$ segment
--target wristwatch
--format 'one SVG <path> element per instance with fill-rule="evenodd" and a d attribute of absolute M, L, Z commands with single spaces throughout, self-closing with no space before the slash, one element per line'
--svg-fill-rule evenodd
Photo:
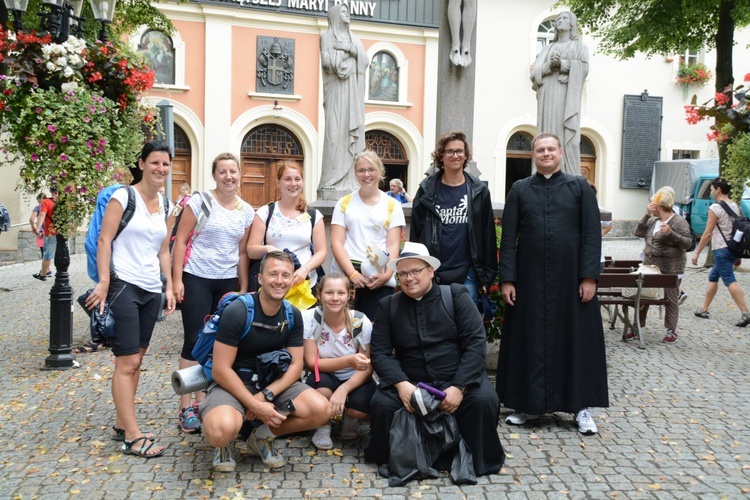
<path fill-rule="evenodd" d="M 268 402 L 272 402 L 275 397 L 274 393 L 267 388 L 265 388 L 261 391 L 264 396 Z"/>
<path fill-rule="evenodd" d="M 455 386 L 454 384 L 454 388 L 455 387 L 461 391 L 462 395 L 466 395 L 465 394 L 467 390 L 467 386 L 465 385 L 459 386 Z"/>

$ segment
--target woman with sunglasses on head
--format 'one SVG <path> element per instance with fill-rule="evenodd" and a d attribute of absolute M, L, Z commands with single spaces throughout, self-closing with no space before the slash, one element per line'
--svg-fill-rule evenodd
<path fill-rule="evenodd" d="M 255 213 L 252 207 L 238 196 L 241 174 L 238 158 L 231 153 L 221 153 L 212 162 L 211 173 L 217 187 L 207 192 L 207 197 L 197 195 L 189 198 L 177 229 L 173 251 L 173 284 L 176 300 L 182 304 L 183 344 L 178 364 L 180 370 L 197 364 L 192 352 L 207 316 L 217 309 L 219 301 L 226 293 L 236 291 L 244 294 L 248 289 L 248 262 L 246 245 Z M 181 396 L 178 411 L 178 428 L 185 433 L 196 433 L 201 429 L 198 407 L 206 395 L 202 392 L 196 392 L 194 403 L 190 393 Z M 195 233 L 199 218 L 205 217 L 205 222 L 199 232 Z M 203 213 L 204 202 L 210 210 L 210 214 Z"/>
<path fill-rule="evenodd" d="M 304 328 L 304 361 L 310 373 L 305 383 L 325 396 L 330 401 L 333 417 L 342 416 L 343 422 L 340 437 L 344 440 L 356 439 L 359 435 L 358 426 L 359 420 L 368 417 L 371 399 L 375 389 L 370 360 L 370 343 L 372 324 L 366 316 L 351 309 L 354 287 L 347 277 L 338 272 L 325 275 L 319 283 L 318 294 L 320 306 L 303 312 Z M 311 442 L 319 449 L 331 449 L 333 445 L 331 439 L 331 427 L 329 422 L 315 431 Z"/>
<path fill-rule="evenodd" d="M 491 197 L 487 186 L 480 180 L 465 170 L 471 159 L 471 149 L 464 133 L 459 131 L 452 131 L 443 135 L 438 141 L 432 156 L 436 172 L 422 181 L 413 202 L 410 241 L 422 243 L 427 247 L 430 254 L 441 261 L 440 269 L 435 272 L 436 280 L 439 284 L 459 283 L 466 286 L 475 304 L 479 304 L 479 294 L 487 291 L 494 282 L 497 272 L 497 247 Z"/>
<path fill-rule="evenodd" d="M 355 155 L 353 168 L 360 188 L 340 199 L 335 206 L 331 222 L 331 248 L 335 259 L 331 266 L 331 271 L 341 271 L 350 279 L 356 289 L 354 307 L 373 321 L 376 315 L 378 300 L 393 293 L 395 288 L 392 280 L 393 272 L 384 265 L 374 273 L 368 272 L 369 277 L 363 274 L 362 263 L 371 259 L 373 253 L 386 252 L 388 261 L 398 257 L 399 253 L 401 230 L 405 223 L 402 206 L 379 189 L 379 184 L 385 177 L 385 167 L 376 153 L 368 150 Z"/>

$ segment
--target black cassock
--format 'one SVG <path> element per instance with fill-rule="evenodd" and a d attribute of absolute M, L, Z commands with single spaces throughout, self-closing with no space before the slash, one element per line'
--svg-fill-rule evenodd
<path fill-rule="evenodd" d="M 542 414 L 558 411 L 574 413 L 585 407 L 608 407 L 606 359 L 600 306 L 596 297 L 584 304 L 579 297 L 579 284 L 583 278 L 599 279 L 601 249 L 600 214 L 594 194 L 584 179 L 557 172 L 548 179 L 539 174 L 514 183 L 504 206 L 500 267 L 500 282 L 515 282 L 516 294 L 515 306 L 506 308 L 499 354 L 496 388 L 500 401 L 508 408 L 531 414 Z"/>

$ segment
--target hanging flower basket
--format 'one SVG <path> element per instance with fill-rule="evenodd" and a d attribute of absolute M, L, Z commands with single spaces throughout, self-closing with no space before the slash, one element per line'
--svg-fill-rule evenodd
<path fill-rule="evenodd" d="M 60 233 L 68 237 L 91 215 L 98 190 L 116 181 L 124 182 L 129 177 L 129 167 L 134 164 L 146 133 L 154 130 L 154 109 L 143 105 L 140 96 L 154 85 L 154 72 L 145 65 L 140 55 L 125 46 L 114 45 L 110 42 L 94 45 L 72 36 L 62 44 L 51 43 L 50 36 L 9 32 L 0 27 L 0 63 L 5 71 L 0 77 L 0 165 L 17 165 L 20 169 L 19 188 L 31 193 L 56 185 L 60 192 L 53 221 Z"/>
<path fill-rule="evenodd" d="M 711 71 L 703 63 L 685 64 L 681 59 L 678 71 L 677 79 L 677 83 L 685 86 L 692 85 L 697 85 L 702 87 L 711 79 L 712 75 Z"/>

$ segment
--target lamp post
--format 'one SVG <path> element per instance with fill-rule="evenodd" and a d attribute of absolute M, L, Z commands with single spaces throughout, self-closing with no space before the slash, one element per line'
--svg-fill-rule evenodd
<path fill-rule="evenodd" d="M 70 257 L 66 235 L 57 234 L 57 247 L 54 259 L 56 270 L 55 281 L 50 290 L 50 308 L 49 355 L 45 360 L 43 370 L 62 370 L 72 368 L 77 364 L 72 349 L 72 326 L 73 290 L 70 285 L 68 269 L 70 264 Z M 67 41 L 71 32 L 78 37 L 82 37 L 83 32 L 82 27 L 84 19 L 80 16 L 84 0 L 42 0 L 47 12 L 40 14 L 43 29 L 49 32 L 54 43 L 63 43 Z M 107 41 L 107 32 L 106 25 L 112 21 L 116 0 L 89 0 L 94 16 L 102 25 L 100 36 L 102 41 Z M 22 18 L 27 8 L 28 0 L 4 0 L 6 7 L 13 15 L 13 27 L 16 32 L 23 31 Z M 50 81 L 50 86 L 58 86 L 60 82 Z M 51 216 L 54 225 L 54 211 Z"/>

